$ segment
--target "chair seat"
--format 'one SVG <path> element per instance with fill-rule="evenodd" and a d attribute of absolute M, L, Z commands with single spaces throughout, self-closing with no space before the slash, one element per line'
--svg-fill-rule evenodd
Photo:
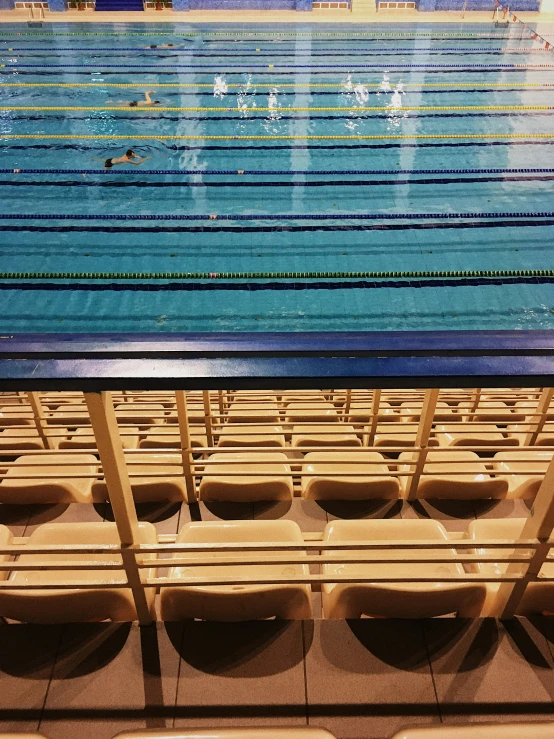
<path fill-rule="evenodd" d="M 228 453 L 216 453 L 210 456 L 209 461 L 215 463 L 206 465 L 199 491 L 200 501 L 231 501 L 240 502 L 270 500 L 291 500 L 293 496 L 293 486 L 286 454 L 279 452 L 230 452 Z M 242 475 L 243 472 L 255 473 L 257 472 L 266 474 Z"/>
<path fill-rule="evenodd" d="M 279 423 L 280 419 L 280 411 L 277 403 L 267 402 L 251 402 L 247 403 L 243 402 L 239 403 L 232 403 L 228 411 L 227 418 L 230 423 L 245 423 L 254 422 Z"/>
<path fill-rule="evenodd" d="M 338 446 L 355 447 L 361 446 L 361 442 L 357 435 L 353 426 L 344 424 L 331 423 L 333 424 L 305 425 L 296 425 L 292 427 L 291 443 L 291 447 L 317 446 L 329 446 L 334 447 Z"/>
<path fill-rule="evenodd" d="M 218 447 L 278 447 L 280 448 L 285 446 L 285 437 L 281 426 L 260 426 L 252 424 L 234 429 L 235 424 L 227 424 L 220 429 L 219 434 Z"/>
<path fill-rule="evenodd" d="M 400 404 L 400 411 L 403 421 L 412 422 L 418 422 L 420 418 L 423 406 L 423 401 L 407 401 Z M 436 405 L 436 409 L 433 417 L 435 421 L 451 421 L 456 419 L 457 411 L 455 407 L 449 406 L 445 401 L 438 401 Z"/>
<path fill-rule="evenodd" d="M 399 497 L 400 487 L 398 479 L 392 476 L 382 454 L 370 451 L 358 452 L 310 452 L 305 455 L 304 461 L 310 463 L 303 466 L 301 486 L 303 499 L 333 500 L 395 499 Z M 381 473 L 376 476 L 368 476 L 368 473 Z M 352 473 L 361 473 L 354 477 Z M 346 477 L 343 473 L 350 473 Z"/>
<path fill-rule="evenodd" d="M 27 455 L 19 457 L 11 464 L 5 476 L 0 483 L 0 502 L 13 504 L 24 503 L 44 504 L 51 503 L 92 503 L 91 489 L 98 470 L 98 460 L 93 454 L 42 454 L 40 455 Z M 26 479 L 13 479 L 17 476 L 33 476 Z M 60 477 L 74 474 L 75 477 Z"/>
<path fill-rule="evenodd" d="M 468 499 L 478 499 L 501 498 L 505 497 L 508 490 L 508 480 L 493 477 L 483 461 L 478 456 L 475 452 L 467 451 L 429 451 L 416 493 L 417 498 Z M 399 457 L 399 474 L 414 470 L 413 465 L 409 467 L 401 464 L 414 459 L 414 452 L 402 452 Z M 401 481 L 405 491 L 407 492 L 410 477 L 402 477 Z"/>
<path fill-rule="evenodd" d="M 162 424 L 169 413 L 162 403 L 133 403 L 120 404 L 115 406 L 115 413 L 118 421 L 129 422 L 140 425 L 151 425 Z"/>
<path fill-rule="evenodd" d="M 126 580 L 124 570 L 98 570 L 64 571 L 36 570 L 31 571 L 12 571 L 8 581 L 15 585 L 24 584 L 30 586 L 28 590 L 0 590 L 0 615 L 13 620 L 36 623 L 63 623 L 106 620 L 119 621 L 134 621 L 137 616 L 130 588 L 110 588 L 111 583 Z M 52 523 L 39 526 L 30 536 L 27 543 L 28 547 L 42 545 L 92 545 L 120 544 L 116 523 Z M 121 560 L 121 555 L 107 554 L 28 554 L 20 555 L 16 562 L 39 565 L 56 561 L 77 562 L 87 561 L 106 562 Z M 157 533 L 152 523 L 139 522 L 139 536 L 142 543 L 157 544 Z M 153 618 L 155 589 L 147 588 L 145 592 Z M 45 585 L 56 585 L 61 583 L 76 586 L 69 589 L 39 589 Z M 100 583 L 106 587 L 89 590 L 79 587 L 89 583 Z M 153 577 L 153 570 L 146 570 L 145 577 Z"/>
<path fill-rule="evenodd" d="M 414 557 L 429 559 L 429 563 L 413 564 L 370 562 L 347 564 L 324 564 L 321 569 L 328 578 L 337 575 L 350 578 L 391 577 L 459 577 L 460 583 L 423 582 L 405 583 L 380 582 L 326 583 L 322 584 L 323 612 L 325 618 L 358 618 L 364 615 L 395 618 L 425 618 L 454 613 L 467 616 L 478 616 L 487 591 L 483 584 L 467 582 L 467 575 L 460 564 L 455 562 L 443 564 L 436 563 L 437 550 L 423 549 L 412 553 Z M 358 542 L 385 541 L 404 542 L 424 540 L 448 541 L 448 534 L 440 522 L 428 520 L 364 519 L 359 521 L 341 520 L 327 524 L 323 538 L 324 542 Z M 358 550 L 348 551 L 348 555 L 363 556 L 370 560 L 407 558 L 408 550 L 388 549 L 368 551 Z M 323 550 L 326 556 L 345 558 L 345 553 Z M 440 557 L 456 556 L 454 549 L 440 550 Z"/>
<path fill-rule="evenodd" d="M 472 447 L 487 446 L 517 446 L 519 442 L 516 438 L 505 433 L 497 426 L 493 424 L 460 423 L 455 425 L 436 425 L 434 432 L 440 446 L 468 446 Z"/>
<path fill-rule="evenodd" d="M 541 722 L 531 721 L 512 723 L 478 724 L 474 723 L 461 726 L 452 725 L 439 727 L 404 729 L 394 735 L 391 739 L 551 739 L 554 735 L 554 722 Z"/>
<path fill-rule="evenodd" d="M 34 425 L 34 415 L 31 406 L 22 404 L 20 405 L 15 405 L 0 406 L 0 427 L 13 426 L 30 426 Z"/>
<path fill-rule="evenodd" d="M 178 428 L 168 426 L 162 429 L 158 426 L 140 432 L 146 436 L 140 439 L 139 444 L 139 449 L 181 449 L 181 440 Z M 197 430 L 193 427 L 189 427 L 189 432 L 191 448 L 207 447 L 207 438 L 204 430 Z"/>
<path fill-rule="evenodd" d="M 60 440 L 59 445 L 59 449 L 96 449 L 96 440 L 90 427 L 81 427 L 70 433 L 69 438 Z M 124 449 L 132 449 L 137 448 L 139 439 L 139 428 L 128 427 L 120 429 L 122 445 Z"/>
<path fill-rule="evenodd" d="M 338 414 L 334 405 L 327 401 L 305 402 L 296 402 L 288 403 L 286 407 L 286 419 L 288 423 L 294 423 L 326 421 L 338 421 Z"/>
<path fill-rule="evenodd" d="M 44 449 L 44 443 L 37 430 L 31 427 L 9 427 L 0 431 L 0 450 L 21 450 Z M 60 438 L 50 436 L 51 448 L 56 448 L 60 442 Z M 67 430 L 57 428 L 56 434 Z"/>
<path fill-rule="evenodd" d="M 533 430 L 533 426 L 531 423 L 527 422 L 528 423 L 511 425 L 507 427 L 507 436 L 516 438 L 521 446 L 526 445 L 528 436 Z M 541 431 L 537 436 L 533 446 L 554 446 L 554 423 L 545 423 Z"/>
<path fill-rule="evenodd" d="M 494 455 L 493 467 L 495 471 L 507 473 L 498 477 L 501 479 L 506 479 L 509 484 L 507 498 L 533 498 L 538 491 L 545 473 L 553 455 L 553 451 L 539 450 L 516 450 L 508 452 L 499 452 Z M 517 474 L 519 473 L 532 473 L 530 474 Z"/>
<path fill-rule="evenodd" d="M 335 739 L 334 735 L 323 729 L 307 727 L 289 728 L 270 728 L 242 727 L 233 729 L 197 729 L 189 730 L 185 729 L 139 730 L 120 733 L 113 739 Z"/>
<path fill-rule="evenodd" d="M 350 423 L 363 424 L 367 424 L 371 422 L 372 416 L 372 404 L 370 399 L 366 401 L 353 401 L 350 405 L 348 413 L 348 420 Z M 377 415 L 378 419 L 391 423 L 396 421 L 400 421 L 401 419 L 397 411 L 391 407 L 389 403 L 384 401 L 380 403 Z"/>
<path fill-rule="evenodd" d="M 161 616 L 164 621 L 175 621 L 194 618 L 213 621 L 241 621 L 274 617 L 289 619 L 308 619 L 312 617 L 311 606 L 311 591 L 309 585 L 296 584 L 265 584 L 255 585 L 241 584 L 168 587 L 161 587 Z M 180 543 L 211 544 L 226 542 L 303 542 L 302 534 L 297 524 L 291 521 L 258 520 L 254 521 L 196 522 L 186 524 L 179 533 L 176 541 Z M 259 553 L 251 552 L 248 556 L 249 564 L 239 565 L 203 565 L 187 567 L 178 566 L 170 569 L 169 579 L 220 577 L 239 578 L 248 576 L 261 578 L 268 577 L 289 578 L 295 576 L 309 576 L 308 565 L 273 564 L 254 565 L 257 556 L 266 560 L 269 556 L 278 558 L 278 554 Z M 192 559 L 226 559 L 238 556 L 238 552 L 221 552 L 216 554 L 198 553 L 186 554 Z"/>
<path fill-rule="evenodd" d="M 473 406 L 473 401 L 467 401 L 461 402 L 458 406 L 458 411 L 462 416 L 462 420 L 467 421 L 483 421 L 501 423 L 514 423 L 519 421 L 523 421 L 525 417 L 524 413 L 518 413 L 511 409 L 504 401 L 498 400 L 490 401 L 480 400 L 475 410 L 472 410 Z"/>
<path fill-rule="evenodd" d="M 377 425 L 373 445 L 376 447 L 413 447 L 415 443 L 418 427 L 418 423 L 380 423 Z M 438 441 L 430 437 L 428 444 L 430 446 L 438 446 Z"/>
<path fill-rule="evenodd" d="M 127 470 L 129 474 L 134 501 L 138 503 L 162 501 L 178 501 L 182 502 L 187 500 L 187 492 L 183 472 L 181 454 L 139 453 L 126 455 Z M 96 481 L 92 488 L 92 494 L 96 503 L 109 500 L 108 489 L 105 481 Z"/>

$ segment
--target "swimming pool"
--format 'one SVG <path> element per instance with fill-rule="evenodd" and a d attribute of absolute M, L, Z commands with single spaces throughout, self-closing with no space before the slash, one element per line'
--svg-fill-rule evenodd
<path fill-rule="evenodd" d="M 0 169 L 0 225 L 0 331 L 47 331 L 396 330 L 554 328 L 554 279 L 513 275 L 515 271 L 552 269 L 554 214 L 554 54 L 533 40 L 530 32 L 484 25 L 426 24 L 241 26 L 58 24 L 35 30 L 17 24 L 0 25 Z M 149 161 L 103 171 L 104 159 L 121 156 L 129 147 Z M 110 109 L 142 98 L 151 89 L 160 106 Z M 493 282 L 481 273 L 490 269 L 499 273 Z M 150 48 L 171 43 L 179 47 Z"/>

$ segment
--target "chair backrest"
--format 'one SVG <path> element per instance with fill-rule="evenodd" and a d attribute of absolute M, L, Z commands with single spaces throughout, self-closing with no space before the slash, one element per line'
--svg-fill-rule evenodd
<path fill-rule="evenodd" d="M 334 735 L 327 731 L 322 729 L 303 727 L 305 728 L 245 728 L 223 729 L 181 730 L 158 730 L 152 731 L 144 730 L 119 733 L 114 739 L 335 739 Z"/>

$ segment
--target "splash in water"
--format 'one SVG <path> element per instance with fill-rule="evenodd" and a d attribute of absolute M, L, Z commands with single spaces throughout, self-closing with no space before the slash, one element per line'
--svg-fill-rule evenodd
<path fill-rule="evenodd" d="M 228 86 L 223 76 L 217 75 L 214 80 L 214 97 L 219 98 L 223 98 L 228 92 Z"/>
<path fill-rule="evenodd" d="M 366 86 L 359 82 L 354 88 L 354 93 L 357 101 L 359 105 L 362 105 L 368 101 L 369 97 L 369 93 Z"/>
<path fill-rule="evenodd" d="M 402 83 L 399 83 L 394 91 L 388 106 L 393 109 L 398 109 L 402 108 L 402 95 L 405 94 L 403 88 Z"/>
<path fill-rule="evenodd" d="M 382 81 L 380 82 L 379 89 L 380 92 L 391 92 L 390 78 L 385 71 Z"/>
<path fill-rule="evenodd" d="M 343 83 L 343 88 L 348 92 L 352 92 L 354 88 L 354 86 L 351 78 L 351 74 L 349 72 L 346 79 Z"/>

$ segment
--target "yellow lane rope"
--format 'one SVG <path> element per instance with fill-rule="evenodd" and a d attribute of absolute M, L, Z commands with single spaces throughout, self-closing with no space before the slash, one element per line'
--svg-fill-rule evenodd
<path fill-rule="evenodd" d="M 427 87 L 444 87 L 448 88 L 465 87 L 519 87 L 554 87 L 554 83 L 520 83 L 516 82 L 508 83 L 478 82 L 466 83 L 457 83 L 405 83 L 404 87 L 422 88 Z M 66 88 L 81 87 L 85 88 L 92 87 L 139 88 L 146 88 L 145 83 L 113 83 L 103 82 L 81 83 L 21 83 L 0 83 L 0 87 L 55 87 Z M 343 83 L 279 83 L 259 83 L 251 84 L 250 89 L 254 87 L 267 88 L 279 87 L 286 88 L 344 88 Z M 213 88 L 213 83 L 161 83 L 155 82 L 156 87 L 179 88 Z M 228 83 L 228 88 L 245 88 L 245 83 Z M 363 83 L 368 87 L 374 87 L 379 88 L 381 83 Z"/>
<path fill-rule="evenodd" d="M 280 108 L 259 106 L 246 108 L 228 106 L 224 107 L 159 107 L 151 108 L 147 106 L 116 106 L 98 107 L 90 106 L 86 107 L 70 106 L 2 106 L 0 109 L 4 111 L 93 111 L 97 112 L 114 111 L 176 111 L 199 112 L 235 112 L 239 113 L 266 112 L 358 112 L 373 111 L 390 112 L 391 108 L 386 106 L 370 107 L 359 106 L 321 107 L 314 106 L 308 107 L 284 107 Z M 533 111 L 554 110 L 554 106 L 541 105 L 531 106 L 426 106 L 402 107 L 397 110 L 405 111 Z"/>
<path fill-rule="evenodd" d="M 230 141 L 237 140 L 249 141 L 254 140 L 348 140 L 352 141 L 365 140 L 385 140 L 444 139 L 531 139 L 554 138 L 554 133 L 485 133 L 481 134 L 426 134 L 404 135 L 235 135 L 144 135 L 128 134 L 124 135 L 62 134 L 0 134 L 0 140 L 17 140 L 26 139 L 41 140 L 45 139 L 66 140 L 204 140 Z"/>
<path fill-rule="evenodd" d="M 372 32 L 356 32 L 352 33 L 342 32 L 289 32 L 285 31 L 275 32 L 249 32 L 235 31 L 231 30 L 223 32 L 208 32 L 203 34 L 198 32 L 175 33 L 151 32 L 111 32 L 107 31 L 101 32 L 71 32 L 67 31 L 58 33 L 48 32 L 0 32 L 4 36 L 48 36 L 52 37 L 63 36 L 110 36 L 114 35 L 137 36 L 168 36 L 183 37 L 238 36 L 245 36 L 249 37 L 262 36 L 274 37 L 278 36 L 303 37 L 321 36 L 330 37 L 380 37 L 384 36 L 393 37 L 409 37 L 413 38 L 428 37 L 460 37 L 461 32 L 426 33 Z M 502 39 L 506 36 L 493 34 L 465 32 L 465 37 L 497 38 Z"/>

